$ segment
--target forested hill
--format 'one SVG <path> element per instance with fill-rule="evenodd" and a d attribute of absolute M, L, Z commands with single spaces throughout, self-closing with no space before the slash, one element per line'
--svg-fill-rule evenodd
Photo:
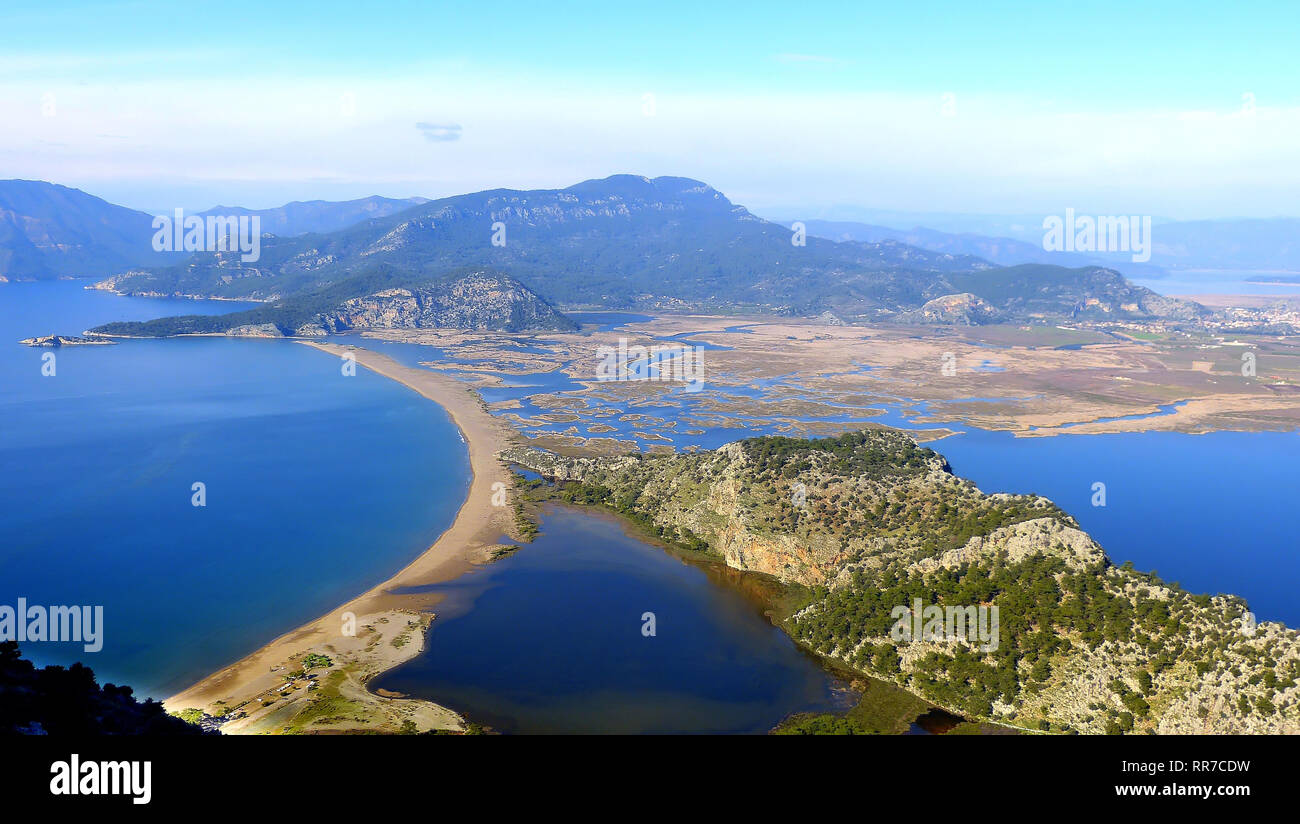
<path fill-rule="evenodd" d="M 294 336 L 319 336 L 357 329 L 399 328 L 410 329 L 452 328 L 485 331 L 575 331 L 578 325 L 514 279 L 496 272 L 472 270 L 455 272 L 435 280 L 417 283 L 404 274 L 383 270 L 245 311 L 221 315 L 199 315 L 171 317 L 141 322 L 113 322 L 90 330 L 97 334 L 128 337 L 160 337 L 191 334 L 221 334 L 267 337 Z"/>

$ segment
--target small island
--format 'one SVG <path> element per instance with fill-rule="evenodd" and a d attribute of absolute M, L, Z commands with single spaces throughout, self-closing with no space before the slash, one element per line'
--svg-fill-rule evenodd
<path fill-rule="evenodd" d="M 82 336 L 51 335 L 26 338 L 19 342 L 24 345 L 38 347 L 79 346 L 86 345 L 111 345 L 117 342 L 104 336 L 89 333 Z"/>

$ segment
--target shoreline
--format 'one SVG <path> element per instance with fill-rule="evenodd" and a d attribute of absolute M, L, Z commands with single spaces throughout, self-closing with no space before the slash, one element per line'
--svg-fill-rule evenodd
<path fill-rule="evenodd" d="M 491 505 L 496 483 L 511 487 L 511 478 L 496 454 L 517 437 L 513 430 L 489 414 L 470 387 L 434 371 L 403 366 L 387 356 L 359 347 L 309 341 L 299 343 L 339 357 L 351 353 L 359 365 L 405 386 L 442 407 L 457 428 L 468 449 L 471 477 L 467 494 L 450 526 L 427 548 L 393 576 L 320 617 L 286 633 L 163 701 L 169 712 L 198 707 L 211 714 L 218 701 L 231 711 L 240 706 L 247 714 L 222 726 L 227 733 L 275 733 L 298 725 L 294 717 L 304 714 L 313 731 L 330 732 L 357 729 L 397 732 L 407 721 L 421 729 L 463 729 L 463 719 L 452 711 L 428 701 L 376 695 L 364 686 L 374 676 L 418 655 L 435 605 L 441 598 L 431 593 L 393 593 L 394 589 L 424 586 L 456 579 L 487 560 L 500 538 L 514 530 L 511 508 Z M 328 656 L 335 665 L 312 673 L 321 680 L 311 687 L 306 678 L 286 690 L 286 675 L 299 668 L 298 661 L 311 652 Z M 353 614 L 354 635 L 345 634 L 345 614 Z M 321 715 L 312 704 L 328 704 L 330 712 Z"/>

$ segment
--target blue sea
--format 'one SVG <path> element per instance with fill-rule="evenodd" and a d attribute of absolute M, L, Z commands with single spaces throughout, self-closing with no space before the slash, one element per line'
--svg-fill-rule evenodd
<path fill-rule="evenodd" d="M 49 333 L 74 334 L 109 320 L 234 311 L 244 306 L 225 302 L 131 298 L 84 290 L 78 282 L 0 284 L 0 604 L 103 605 L 104 649 L 87 654 L 80 645 L 28 643 L 23 653 L 41 664 L 85 661 L 103 681 L 131 684 L 138 693 L 162 698 L 389 577 L 429 546 L 453 520 L 470 478 L 466 448 L 443 410 L 405 387 L 363 369 L 345 378 L 336 358 L 288 341 L 199 338 L 127 341 L 111 346 L 36 348 L 17 345 L 20 338 Z M 205 484 L 206 507 L 192 506 L 195 483 Z M 42 375 L 43 356 L 53 353 L 56 374 Z"/>

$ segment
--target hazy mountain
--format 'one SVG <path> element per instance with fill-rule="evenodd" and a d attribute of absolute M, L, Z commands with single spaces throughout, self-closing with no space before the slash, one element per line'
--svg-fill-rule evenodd
<path fill-rule="evenodd" d="M 0 180 L 0 280 L 28 280 L 67 277 L 102 277 L 144 267 L 163 266 L 185 259 L 185 253 L 161 253 L 153 250 L 153 215 L 113 204 L 77 189 L 40 181 Z M 256 215 L 261 217 L 261 232 L 291 236 L 311 232 L 336 231 L 371 218 L 385 217 L 427 202 L 424 198 L 392 199 L 378 196 L 343 202 L 312 201 L 290 203 L 275 209 L 253 210 L 237 207 L 216 207 L 197 215 Z"/>
<path fill-rule="evenodd" d="M 369 219 L 386 217 L 428 202 L 427 198 L 416 197 L 399 199 L 372 196 L 364 198 L 342 202 L 320 201 L 296 201 L 277 208 L 257 210 L 235 207 L 218 206 L 198 214 L 204 217 L 210 215 L 233 216 L 259 216 L 262 232 L 288 237 L 314 232 L 319 233 L 337 231 Z"/>
<path fill-rule="evenodd" d="M 1282 271 L 1300 272 L 1300 218 L 1272 218 L 1182 222 L 1159 225 L 1153 229 L 1153 261 L 1170 268 Z"/>
<path fill-rule="evenodd" d="M 1210 269 L 1300 272 L 1300 218 L 1283 217 L 1260 219 L 1244 218 L 1192 221 L 1176 221 L 1153 215 L 1151 259 L 1144 264 L 1131 262 L 1131 253 L 1045 253 L 1042 249 L 1044 215 L 970 215 L 939 213 L 928 214 L 839 208 L 835 214 L 852 215 L 851 219 L 830 220 L 800 217 L 811 233 L 832 239 L 848 239 L 871 242 L 887 238 L 932 250 L 975 255 L 998 264 L 1049 263 L 1071 266 L 1104 265 L 1134 276 L 1155 277 L 1178 269 Z"/>
<path fill-rule="evenodd" d="M 919 226 L 908 229 L 898 229 L 877 225 L 845 221 L 802 220 L 810 234 L 836 241 L 854 241 L 871 243 L 893 241 L 932 251 L 978 257 L 1001 266 L 1011 266 L 1029 263 L 1047 264 L 1070 267 L 1107 266 L 1133 276 L 1152 277 L 1166 274 L 1163 269 L 1149 264 L 1135 263 L 1121 255 L 1092 255 L 1044 250 L 1040 239 L 1033 243 L 1006 237 L 994 237 L 972 233 L 951 233 Z"/>
<path fill-rule="evenodd" d="M 13 280 L 48 279 L 62 277 L 101 277 L 133 267 L 164 264 L 168 257 L 152 249 L 152 215 L 115 205 L 76 189 L 40 181 L 0 180 L 0 279 Z"/>

